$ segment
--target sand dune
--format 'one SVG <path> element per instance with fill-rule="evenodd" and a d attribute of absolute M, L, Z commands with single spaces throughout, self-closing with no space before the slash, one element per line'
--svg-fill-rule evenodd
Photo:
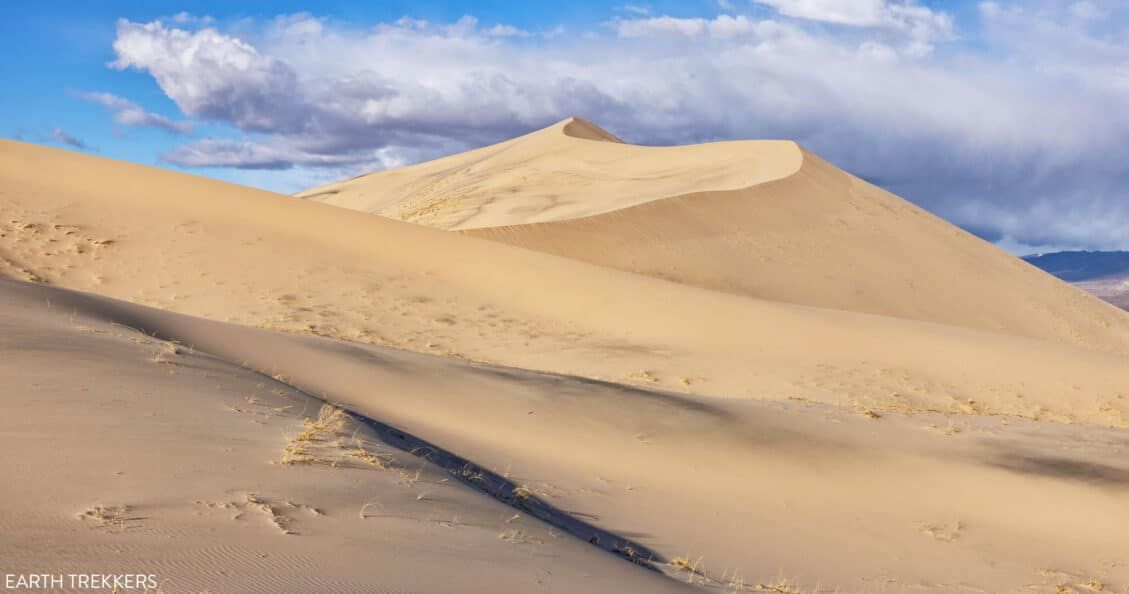
<path fill-rule="evenodd" d="M 623 144 L 614 136 L 585 120 L 571 117 L 545 129 L 498 144 L 409 167 L 385 171 L 307 190 L 297 196 L 444 229 L 466 229 L 568 219 L 593 215 L 694 191 L 735 189 L 788 176 L 801 165 L 799 147 L 789 141 L 744 141 L 677 147 L 640 147 Z"/>
<path fill-rule="evenodd" d="M 298 194 L 333 204 L 442 228 L 466 230 L 468 234 L 601 265 L 711 289 L 777 301 L 937 322 L 1070 343 L 1124 354 L 1129 352 L 1129 317 L 885 191 L 845 173 L 791 142 L 743 142 L 660 148 L 589 142 L 594 126 L 585 122 L 586 135 L 570 132 L 577 124 L 566 121 L 506 143 L 419 165 L 370 175 Z M 418 217 L 414 208 L 424 202 L 430 214 Z M 597 179 L 586 157 L 600 166 Z"/>
<path fill-rule="evenodd" d="M 6 184 L 0 257 L 44 282 L 219 320 L 283 330 L 306 332 L 520 367 L 730 398 L 805 399 L 876 410 L 925 410 L 1003 414 L 1120 426 L 1129 424 L 1125 356 L 999 334 L 899 319 L 772 302 L 697 288 L 329 206 L 144 167 L 10 142 L 1 145 L 0 177 Z M 1123 327 L 1110 323 L 1109 338 L 1125 335 Z"/>
<path fill-rule="evenodd" d="M 470 230 L 474 235 L 620 269 L 722 291 L 785 302 L 923 320 L 1003 332 L 1129 354 L 1129 316 L 929 214 L 907 202 L 834 167 L 805 150 L 801 170 L 787 178 L 734 191 L 700 192 L 573 220 Z"/>
<path fill-rule="evenodd" d="M 4 381 L 4 445 L 0 553 L 6 573 L 155 574 L 163 592 L 455 592 L 584 591 L 679 592 L 688 588 L 604 553 L 532 516 L 455 480 L 451 471 L 385 443 L 378 432 L 358 416 L 335 409 L 320 415 L 326 401 L 294 388 L 286 377 L 232 358 L 222 358 L 167 339 L 194 338 L 224 345 L 227 354 L 272 354 L 270 367 L 295 365 L 300 375 L 314 370 L 272 348 L 294 340 L 53 289 L 0 280 L 0 376 Z M 394 384 L 364 384 L 370 394 L 389 396 Z M 311 348 L 335 359 L 340 349 L 316 343 Z"/>
<path fill-rule="evenodd" d="M 5 433 L 12 436 L 4 462 L 4 500 L 26 502 L 0 516 L 7 535 L 19 535 L 21 545 L 3 550 L 10 570 L 47 564 L 76 571 L 122 561 L 96 552 L 100 542 L 128 552 L 122 568 L 152 572 L 172 580 L 168 589 L 391 591 L 677 591 L 688 582 L 717 589 L 814 591 L 817 583 L 850 591 L 1052 591 L 1057 585 L 1122 587 L 1129 548 L 1128 445 L 1122 433 L 1053 424 L 929 416 L 874 420 L 837 408 L 794 403 L 732 402 L 461 362 L 445 358 L 240 327 L 43 287 L 1 281 L 4 358 L 0 370 L 13 389 L 7 405 L 25 414 L 5 416 Z M 46 537 L 68 533 L 67 548 L 48 548 Z M 322 412 L 327 401 L 341 408 L 333 414 Z M 443 573 L 458 572 L 457 585 Z"/>
<path fill-rule="evenodd" d="M 572 225 L 619 217 L 673 233 L 664 216 L 635 214 L 669 208 L 707 218 L 681 187 L 710 187 L 724 197 L 787 184 L 857 184 L 859 219 L 843 218 L 842 250 L 879 258 L 890 236 L 934 259 L 908 279 L 941 292 L 931 276 L 971 281 L 984 303 L 900 286 L 909 263 L 873 270 L 858 262 L 858 282 L 920 302 L 910 305 L 863 297 L 844 305 L 834 283 L 802 282 L 804 266 L 826 274 L 820 255 L 797 247 L 791 299 L 662 275 L 577 253 L 561 255 L 176 173 L 13 142 L 0 142 L 0 273 L 17 281 L 0 281 L 0 372 L 9 406 L 4 497 L 0 528 L 19 537 L 0 551 L 19 572 L 45 564 L 105 568 L 104 541 L 191 592 L 207 588 L 261 591 L 679 591 L 691 584 L 709 589 L 786 592 L 781 575 L 799 592 L 1015 592 L 1129 588 L 1126 439 L 1129 417 L 1127 318 L 1003 256 L 800 152 L 795 175 L 782 161 L 742 173 L 744 151 L 703 147 L 702 180 L 670 174 L 667 149 L 641 152 L 580 121 L 564 123 L 554 137 L 617 150 L 647 188 L 629 198 L 597 191 L 615 183 L 593 180 L 589 196 L 562 211 L 594 216 L 496 230 L 576 247 Z M 496 164 L 507 146 L 540 161 L 548 181 L 555 158 L 533 154 L 540 133 L 482 150 L 476 160 Z M 483 221 L 511 219 L 517 202 L 495 201 L 476 211 Z M 700 267 L 725 243 L 685 244 Z M 1043 286 L 1012 313 L 993 300 Z M 497 171 L 480 170 L 484 197 Z M 779 156 L 789 145 L 749 144 Z M 868 220 L 880 231 L 849 231 Z"/>

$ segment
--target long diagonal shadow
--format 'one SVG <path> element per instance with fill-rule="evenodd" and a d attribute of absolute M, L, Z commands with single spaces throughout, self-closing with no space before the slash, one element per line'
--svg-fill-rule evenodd
<path fill-rule="evenodd" d="M 389 446 L 426 460 L 445 471 L 461 482 L 511 507 L 525 512 L 574 537 L 581 539 L 636 565 L 661 573 L 660 567 L 670 560 L 637 542 L 599 527 L 580 518 L 578 514 L 562 510 L 546 502 L 527 489 L 498 474 L 423 439 L 354 411 L 346 406 L 345 410 L 372 429 L 378 438 Z M 52 289 L 69 298 L 77 313 L 81 305 L 84 315 L 91 312 L 113 323 L 162 340 L 192 344 L 204 337 L 170 323 L 193 319 L 186 316 L 70 290 Z M 297 385 L 282 380 L 247 363 L 239 364 L 237 352 L 224 347 L 223 341 L 208 340 L 202 349 L 191 347 L 197 354 L 212 357 L 257 373 L 266 381 L 283 385 L 315 400 L 326 402 L 327 398 L 315 396 Z M 42 286 L 0 279 L 0 284 L 8 284 L 33 290 L 44 290 Z M 222 323 L 199 319 L 195 323 L 211 328 L 220 327 Z"/>
<path fill-rule="evenodd" d="M 577 515 L 555 507 L 516 483 L 467 459 L 418 437 L 355 412 L 349 411 L 354 417 L 372 429 L 380 440 L 387 445 L 425 460 L 442 469 L 461 482 L 511 507 L 529 514 L 572 536 L 583 540 L 630 562 L 653 571 L 660 571 L 656 565 L 665 564 L 668 560 L 652 550 L 637 542 L 601 528 L 581 519 Z"/>

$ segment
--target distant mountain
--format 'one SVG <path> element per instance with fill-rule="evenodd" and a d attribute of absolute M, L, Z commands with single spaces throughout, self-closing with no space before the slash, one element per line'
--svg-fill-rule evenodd
<path fill-rule="evenodd" d="M 1077 282 L 1129 277 L 1129 251 L 1062 251 L 1057 252 L 1024 256 L 1023 259 L 1041 269 L 1063 280 L 1070 282 Z"/>
<path fill-rule="evenodd" d="M 1025 256 L 1024 260 L 1061 279 L 1073 283 L 1084 290 L 1129 311 L 1129 251 L 1063 251 Z"/>

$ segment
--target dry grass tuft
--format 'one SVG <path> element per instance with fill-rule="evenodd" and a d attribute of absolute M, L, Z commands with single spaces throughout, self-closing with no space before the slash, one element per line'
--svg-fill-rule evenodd
<path fill-rule="evenodd" d="M 786 578 L 780 576 L 775 582 L 757 584 L 755 587 L 756 590 L 778 594 L 804 594 L 803 590 Z"/>
<path fill-rule="evenodd" d="M 367 514 L 366 510 L 371 507 L 375 508 L 379 510 L 383 510 L 383 505 L 379 503 L 375 502 L 369 502 L 364 504 L 363 504 L 359 512 L 359 516 L 362 520 L 371 517 L 377 517 L 381 514 Z"/>
<path fill-rule="evenodd" d="M 320 408 L 317 419 L 306 418 L 303 422 L 304 428 L 301 432 L 287 438 L 279 464 L 288 465 L 311 463 L 319 463 L 336 467 L 340 465 L 340 460 L 332 457 L 325 457 L 314 453 L 313 446 L 324 443 L 332 437 L 340 435 L 344 427 L 351 419 L 347 413 L 341 409 L 332 405 L 326 404 Z M 253 400 L 248 401 L 253 405 Z"/>
<path fill-rule="evenodd" d="M 459 471 L 459 476 L 468 481 L 480 481 L 484 479 L 484 476 L 482 472 L 469 464 L 465 464 Z"/>
<path fill-rule="evenodd" d="M 183 352 L 180 346 L 174 342 L 169 341 L 161 342 L 158 350 L 151 360 L 156 364 L 169 365 L 173 365 L 173 357 L 183 354 Z"/>
<path fill-rule="evenodd" d="M 1101 592 L 1105 591 L 1105 587 L 1104 583 L 1097 579 L 1093 578 L 1087 582 L 1082 586 L 1088 589 L 1095 592 Z"/>
<path fill-rule="evenodd" d="M 660 382 L 660 379 L 652 372 L 648 370 L 640 370 L 627 376 L 628 379 L 634 382 L 651 384 Z"/>
<path fill-rule="evenodd" d="M 650 567 L 653 561 L 650 557 L 643 557 L 639 552 L 639 551 L 630 545 L 618 545 L 612 550 L 616 553 L 634 564 L 646 566 Z"/>
<path fill-rule="evenodd" d="M 705 574 L 701 564 L 703 558 L 692 559 L 689 557 L 677 557 L 670 560 L 667 564 L 678 572 L 688 574 L 687 581 L 693 584 L 696 578 L 701 579 L 705 579 Z"/>
<path fill-rule="evenodd" d="M 373 451 L 373 445 L 357 437 L 363 425 L 343 409 L 327 404 L 321 407 L 316 419 L 305 418 L 302 431 L 286 437 L 282 456 L 278 463 L 285 465 L 310 464 L 326 465 L 335 468 L 356 468 L 369 467 L 381 470 L 394 469 L 392 456 Z M 414 472 L 400 470 L 400 478 L 412 484 L 420 479 L 421 469 Z M 286 406 L 274 410 L 280 414 Z M 352 427 L 352 433 L 347 432 Z"/>
<path fill-rule="evenodd" d="M 349 456 L 357 459 L 366 464 L 382 470 L 389 469 L 391 460 L 388 456 L 376 455 L 372 454 L 362 447 L 358 446 L 355 449 L 349 452 Z"/>

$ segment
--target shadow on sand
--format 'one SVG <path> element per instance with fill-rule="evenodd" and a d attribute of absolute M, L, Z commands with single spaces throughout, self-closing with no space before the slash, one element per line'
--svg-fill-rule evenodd
<path fill-rule="evenodd" d="M 583 540 L 632 563 L 653 571 L 660 571 L 657 566 L 667 564 L 667 559 L 635 541 L 596 526 L 580 518 L 580 513 L 565 511 L 546 502 L 527 489 L 500 475 L 427 441 L 388 425 L 351 411 L 352 416 L 372 429 L 380 440 L 386 445 L 426 460 L 461 482 L 515 509 L 528 514 L 545 522 L 569 535 Z"/>

